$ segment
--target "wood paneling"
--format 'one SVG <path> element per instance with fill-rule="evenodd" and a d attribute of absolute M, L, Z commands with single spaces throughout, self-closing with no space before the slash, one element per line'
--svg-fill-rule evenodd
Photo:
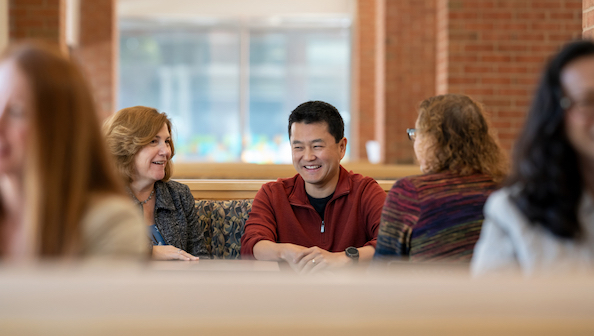
<path fill-rule="evenodd" d="M 292 165 L 257 164 L 241 163 L 176 163 L 174 166 L 173 179 L 232 179 L 249 180 L 259 179 L 274 180 L 293 176 L 297 173 Z M 348 170 L 367 176 L 369 176 L 377 180 L 395 180 L 407 176 L 421 174 L 419 167 L 416 165 L 377 165 L 366 163 L 346 163 L 342 165 Z"/>
<path fill-rule="evenodd" d="M 267 179 L 253 180 L 229 179 L 175 179 L 179 182 L 188 185 L 195 199 L 211 199 L 220 200 L 243 199 L 250 199 L 254 198 L 257 192 L 263 184 L 274 180 Z M 394 180 L 378 180 L 378 183 L 387 193 L 394 183 Z"/>

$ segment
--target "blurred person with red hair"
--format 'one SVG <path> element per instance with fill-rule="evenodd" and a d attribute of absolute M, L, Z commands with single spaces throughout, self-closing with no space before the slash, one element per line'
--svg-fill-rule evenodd
<path fill-rule="evenodd" d="M 0 60 L 0 252 L 3 259 L 11 261 L 17 260 L 98 257 L 145 259 L 147 250 L 144 240 L 142 219 L 126 196 L 111 159 L 105 147 L 93 99 L 86 82 L 78 68 L 55 47 L 36 43 L 24 43 L 9 47 Z"/>

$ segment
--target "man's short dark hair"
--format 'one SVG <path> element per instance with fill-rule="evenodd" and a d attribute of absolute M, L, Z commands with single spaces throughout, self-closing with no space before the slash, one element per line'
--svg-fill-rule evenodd
<path fill-rule="evenodd" d="M 308 124 L 324 122 L 327 124 L 329 133 L 335 138 L 337 144 L 344 136 L 344 122 L 338 110 L 331 104 L 321 101 L 309 101 L 299 105 L 299 106 L 292 111 L 289 117 L 289 123 L 288 127 L 289 139 L 291 135 L 291 127 L 293 123 L 298 123 L 302 122 Z"/>

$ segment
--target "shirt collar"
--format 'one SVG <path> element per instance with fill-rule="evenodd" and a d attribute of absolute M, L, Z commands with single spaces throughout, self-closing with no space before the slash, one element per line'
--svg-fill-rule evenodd
<path fill-rule="evenodd" d="M 165 182 L 161 181 L 157 181 L 154 185 L 155 189 L 156 202 L 155 203 L 155 209 L 165 209 L 175 211 L 175 206 L 172 197 L 168 188 L 167 187 Z"/>
<path fill-rule="evenodd" d="M 294 178 L 294 187 L 288 197 L 289 203 L 302 206 L 309 205 L 309 203 L 305 189 L 305 183 L 301 175 L 297 174 Z M 339 172 L 339 179 L 331 201 L 350 192 L 352 184 L 349 174 L 345 168 L 340 165 Z"/>

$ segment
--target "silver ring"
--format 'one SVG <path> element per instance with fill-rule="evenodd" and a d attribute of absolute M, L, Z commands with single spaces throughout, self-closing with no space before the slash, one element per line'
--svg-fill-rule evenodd
<path fill-rule="evenodd" d="M 183 249 L 178 249 L 177 253 L 180 254 L 181 254 L 182 250 Z"/>
<path fill-rule="evenodd" d="M 316 263 L 315 259 L 312 259 L 312 263 L 315 264 Z"/>

